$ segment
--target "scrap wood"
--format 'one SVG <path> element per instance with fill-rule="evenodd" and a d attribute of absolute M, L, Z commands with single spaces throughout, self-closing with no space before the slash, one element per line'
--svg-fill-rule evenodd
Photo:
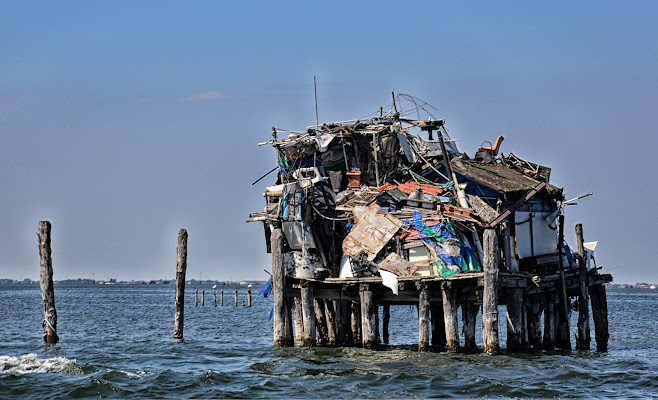
<path fill-rule="evenodd" d="M 376 205 L 374 203 L 367 212 L 361 213 L 356 221 L 354 226 L 348 235 L 343 241 L 342 247 L 344 254 L 355 257 L 364 252 L 367 254 L 367 261 L 373 261 L 377 255 L 398 231 L 403 224 L 400 220 L 388 214 L 379 214 L 373 211 Z"/>

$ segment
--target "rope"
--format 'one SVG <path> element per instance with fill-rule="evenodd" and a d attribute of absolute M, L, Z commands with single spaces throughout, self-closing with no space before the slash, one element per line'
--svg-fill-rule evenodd
<path fill-rule="evenodd" d="M 57 337 L 58 335 L 54 328 L 46 318 L 43 319 L 42 325 L 44 328 L 45 330 L 45 328 L 46 323 Z"/>

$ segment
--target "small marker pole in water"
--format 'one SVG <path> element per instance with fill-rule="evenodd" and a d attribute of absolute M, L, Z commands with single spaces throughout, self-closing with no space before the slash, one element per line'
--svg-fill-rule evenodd
<path fill-rule="evenodd" d="M 203 307 L 205 303 L 205 290 L 202 290 L 201 301 L 201 306 Z"/>
<path fill-rule="evenodd" d="M 195 289 L 195 307 L 199 306 L 198 305 L 198 289 Z"/>
<path fill-rule="evenodd" d="M 215 308 L 217 305 L 217 301 L 216 290 L 213 286 L 213 298 Z"/>
<path fill-rule="evenodd" d="M 252 302 L 251 289 L 252 285 L 250 284 L 248 285 L 247 294 L 247 299 L 248 307 L 252 307 Z"/>
<path fill-rule="evenodd" d="M 55 307 L 54 290 L 54 286 L 52 277 L 53 273 L 51 251 L 51 225 L 50 221 L 40 221 L 38 227 L 38 235 L 40 259 L 40 286 L 42 294 L 44 309 L 44 316 L 43 325 L 45 330 L 44 341 L 49 344 L 54 344 L 58 342 L 59 338 L 56 331 L 57 321 L 57 315 Z"/>
<path fill-rule="evenodd" d="M 238 291 L 236 288 L 235 293 L 235 307 L 239 306 L 238 305 Z"/>
<path fill-rule="evenodd" d="M 220 306 L 224 306 L 224 292 L 222 288 L 220 291 Z"/>
<path fill-rule="evenodd" d="M 181 229 L 178 236 L 177 259 L 176 282 L 175 315 L 174 339 L 183 339 L 184 321 L 184 301 L 185 277 L 187 266 L 187 243 L 188 235 L 186 229 Z"/>

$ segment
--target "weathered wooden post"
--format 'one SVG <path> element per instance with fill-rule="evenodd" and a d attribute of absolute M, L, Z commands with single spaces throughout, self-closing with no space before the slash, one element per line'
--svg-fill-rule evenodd
<path fill-rule="evenodd" d="M 285 346 L 294 346 L 293 326 L 292 315 L 292 307 L 293 303 L 291 299 L 287 299 L 286 302 L 285 312 L 284 317 L 285 315 L 284 328 L 285 326 L 284 333 L 284 342 Z"/>
<path fill-rule="evenodd" d="M 559 310 L 556 328 L 556 338 L 555 343 L 556 347 L 566 350 L 571 350 L 571 341 L 569 316 L 570 302 L 567 294 L 564 267 L 563 262 L 564 230 L 564 215 L 559 215 L 558 238 L 559 270 L 561 286 L 560 287 L 560 302 L 561 306 Z"/>
<path fill-rule="evenodd" d="M 419 281 L 417 284 L 417 289 L 419 290 L 418 309 L 419 332 L 418 352 L 428 351 L 430 344 L 430 311 L 429 307 L 430 297 L 430 291 L 426 282 Z"/>
<path fill-rule="evenodd" d="M 595 338 L 597 345 L 597 351 L 603 352 L 607 351 L 609 335 L 608 326 L 608 318 L 607 301 L 606 288 L 601 284 L 589 286 L 589 293 L 591 301 L 594 326 L 595 328 Z"/>
<path fill-rule="evenodd" d="M 44 338 L 45 343 L 52 344 L 56 344 L 59 340 L 57 332 L 57 314 L 55 306 L 51 242 L 51 225 L 50 221 L 40 221 L 38 225 L 38 236 L 40 260 L 40 286 L 42 294 L 44 318 L 42 322 L 45 329 Z"/>
<path fill-rule="evenodd" d="M 177 257 L 175 306 L 175 324 L 173 337 L 177 339 L 183 339 L 184 323 L 184 304 L 185 278 L 187 266 L 187 248 L 188 234 L 186 229 L 180 229 L 178 236 Z"/>
<path fill-rule="evenodd" d="M 217 301 L 216 290 L 213 286 L 213 300 L 215 308 L 217 305 Z"/>
<path fill-rule="evenodd" d="M 316 345 L 316 336 L 317 332 L 316 327 L 316 318 L 314 310 L 314 289 L 312 284 L 306 280 L 302 280 L 300 289 L 303 319 L 303 336 L 302 345 L 308 347 Z"/>
<path fill-rule="evenodd" d="M 281 347 L 286 345 L 285 337 L 286 325 L 285 315 L 286 311 L 285 278 L 285 270 L 283 260 L 283 240 L 282 229 L 279 227 L 272 227 L 270 239 L 271 241 L 272 267 L 272 277 L 273 311 L 273 327 L 274 345 Z M 222 292 L 222 306 L 223 304 L 223 290 Z"/>
<path fill-rule="evenodd" d="M 252 307 L 252 295 L 251 291 L 252 285 L 250 284 L 248 285 L 247 294 L 247 299 L 248 307 Z"/>
<path fill-rule="evenodd" d="M 332 346 L 336 345 L 336 320 L 334 304 L 332 300 L 324 299 L 325 307 L 325 315 L 327 326 L 327 337 L 328 345 Z"/>
<path fill-rule="evenodd" d="M 303 314 L 301 302 L 301 297 L 294 297 L 293 302 L 294 300 L 294 320 L 295 340 L 299 345 L 303 345 L 303 337 L 304 339 L 303 330 Z"/>
<path fill-rule="evenodd" d="M 451 282 L 442 282 L 441 289 L 443 301 L 444 319 L 446 330 L 447 352 L 457 352 L 460 346 L 459 342 L 459 338 L 457 314 L 456 293 L 455 288 Z"/>
<path fill-rule="evenodd" d="M 220 291 L 220 306 L 224 306 L 224 292 L 222 288 Z"/>
<path fill-rule="evenodd" d="M 462 316 L 463 322 L 464 344 L 464 350 L 467 352 L 473 352 L 477 350 L 477 347 L 475 337 L 475 330 L 476 318 L 478 310 L 475 306 L 475 302 L 466 296 L 462 302 Z"/>
<path fill-rule="evenodd" d="M 510 352 L 517 352 L 522 350 L 522 326 L 523 318 L 522 314 L 523 300 L 523 291 L 519 288 L 509 288 L 507 291 L 507 304 L 506 308 L 507 320 L 507 350 Z"/>
<path fill-rule="evenodd" d="M 205 305 L 205 290 L 202 290 L 201 301 L 201 306 L 204 307 Z"/>
<path fill-rule="evenodd" d="M 442 305 L 435 303 L 430 303 L 431 329 L 431 345 L 435 347 L 446 347 L 446 338 L 445 323 L 443 313 L 443 309 Z"/>
<path fill-rule="evenodd" d="M 198 289 L 195 289 L 195 307 L 199 306 L 198 305 Z"/>
<path fill-rule="evenodd" d="M 355 344 L 362 341 L 362 334 L 361 330 L 362 326 L 362 322 L 361 307 L 360 302 L 351 302 L 351 306 L 350 323 L 352 333 L 353 343 Z"/>
<path fill-rule="evenodd" d="M 556 309 L 557 297 L 557 293 L 550 293 L 546 295 L 546 305 L 544 313 L 544 327 L 542 349 L 552 351 L 555 347 L 555 343 L 557 320 L 557 314 Z"/>
<path fill-rule="evenodd" d="M 382 325 L 382 331 L 383 343 L 385 344 L 389 344 L 389 333 L 390 311 L 390 304 L 386 304 L 382 306 L 382 320 L 383 318 Z"/>
<path fill-rule="evenodd" d="M 578 324 L 578 333 L 576 346 L 577 350 L 589 350 L 591 341 L 589 322 L 589 303 L 587 273 L 587 253 L 584 247 L 584 242 L 583 227 L 581 223 L 577 223 L 575 227 L 578 250 L 579 280 L 580 288 L 578 300 L 579 313 Z"/>
<path fill-rule="evenodd" d="M 528 335 L 529 345 L 531 349 L 536 351 L 541 350 L 542 346 L 541 326 L 541 322 L 542 304 L 534 298 L 530 303 L 528 311 Z"/>
<path fill-rule="evenodd" d="M 369 284 L 361 284 L 359 290 L 361 306 L 361 335 L 363 348 L 372 349 L 376 348 L 377 343 L 376 336 L 376 323 L 375 318 L 376 306 L 374 302 L 373 292 L 370 289 Z"/>
<path fill-rule="evenodd" d="M 344 346 L 353 345 L 351 322 L 351 306 L 352 302 L 349 300 L 341 300 L 343 299 L 337 301 L 336 314 L 336 328 L 337 344 L 340 346 Z"/>
<path fill-rule="evenodd" d="M 484 268 L 483 311 L 482 321 L 483 327 L 483 341 L 484 353 L 488 355 L 495 355 L 499 353 L 500 349 L 499 345 L 498 322 L 498 277 L 500 262 L 498 238 L 495 229 L 489 228 L 484 230 L 483 240 L 484 244 Z"/>
<path fill-rule="evenodd" d="M 237 288 L 234 292 L 234 296 L 235 300 L 234 303 L 236 308 L 238 305 L 238 292 Z"/>
<path fill-rule="evenodd" d="M 326 345 L 328 341 L 328 331 L 326 321 L 325 311 L 324 304 L 322 299 L 314 299 L 314 307 L 318 337 L 320 345 Z"/>

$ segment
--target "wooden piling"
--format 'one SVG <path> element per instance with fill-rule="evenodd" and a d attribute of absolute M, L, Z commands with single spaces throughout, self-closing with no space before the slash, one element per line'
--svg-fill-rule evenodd
<path fill-rule="evenodd" d="M 376 323 L 375 318 L 376 306 L 373 294 L 368 284 L 361 284 L 359 290 L 361 306 L 361 338 L 363 347 L 367 349 L 375 349 L 377 344 L 376 331 Z"/>
<path fill-rule="evenodd" d="M 204 307 L 205 305 L 205 290 L 202 290 L 201 299 L 201 306 Z"/>
<path fill-rule="evenodd" d="M 338 346 L 350 346 L 354 344 L 351 326 L 351 308 L 352 302 L 349 300 L 341 300 L 343 299 L 337 301 L 336 314 L 336 338 Z"/>
<path fill-rule="evenodd" d="M 213 299 L 214 305 L 216 308 L 217 304 L 217 299 L 216 290 L 217 289 L 213 288 Z"/>
<path fill-rule="evenodd" d="M 40 287 L 42 294 L 44 319 L 42 321 L 45 332 L 43 337 L 46 344 L 56 344 L 59 340 L 57 332 L 57 314 L 55 306 L 52 260 L 51 237 L 51 225 L 50 221 L 40 221 L 38 225 L 38 239 L 40 259 Z"/>
<path fill-rule="evenodd" d="M 506 307 L 507 321 L 507 350 L 510 352 L 517 352 L 522 350 L 522 326 L 523 318 L 522 314 L 523 300 L 523 293 L 522 289 L 516 288 L 509 288 L 507 291 L 507 303 Z"/>
<path fill-rule="evenodd" d="M 362 342 L 362 334 L 361 329 L 362 325 L 361 318 L 362 320 L 361 311 L 361 307 L 360 302 L 351 302 L 350 325 L 351 327 L 353 343 L 356 344 Z"/>
<path fill-rule="evenodd" d="M 430 303 L 431 332 L 431 345 L 434 347 L 445 347 L 446 345 L 445 320 L 444 322 L 443 309 L 442 304 Z"/>
<path fill-rule="evenodd" d="M 248 285 L 247 294 L 247 301 L 248 307 L 252 307 L 252 294 L 251 290 L 252 286 L 251 284 Z"/>
<path fill-rule="evenodd" d="M 224 306 L 224 292 L 222 288 L 220 291 L 220 306 Z"/>
<path fill-rule="evenodd" d="M 475 338 L 475 331 L 476 317 L 479 309 L 475 306 L 475 302 L 467 297 L 462 302 L 463 336 L 464 334 L 464 350 L 467 352 L 473 352 L 478 350 Z"/>
<path fill-rule="evenodd" d="M 316 345 L 316 319 L 314 311 L 314 289 L 311 283 L 305 280 L 303 280 L 301 284 L 301 300 L 303 319 L 303 336 L 302 345 L 308 347 Z"/>
<path fill-rule="evenodd" d="M 556 310 L 557 298 L 557 293 L 550 293 L 546 295 L 544 315 L 544 327 L 542 349 L 545 350 L 551 351 L 555 349 L 555 343 L 557 320 L 557 314 L 560 312 Z"/>
<path fill-rule="evenodd" d="M 322 299 L 315 299 L 313 303 L 314 303 L 315 317 L 316 321 L 316 325 L 318 336 L 318 343 L 322 345 L 326 345 L 328 341 L 328 332 L 325 313 L 324 304 Z"/>
<path fill-rule="evenodd" d="M 577 223 L 575 227 L 578 251 L 579 277 L 580 291 L 579 289 L 578 304 L 579 313 L 578 324 L 578 331 L 576 347 L 577 350 L 589 350 L 591 341 L 589 322 L 589 299 L 588 292 L 587 269 L 587 255 L 584 246 L 584 242 L 583 227 L 581 223 Z"/>
<path fill-rule="evenodd" d="M 537 301 L 532 301 L 528 308 L 528 336 L 529 346 L 531 350 L 538 351 L 542 349 L 541 322 L 541 315 L 543 307 L 542 304 Z"/>
<path fill-rule="evenodd" d="M 497 235 L 495 229 L 485 229 L 483 237 L 484 257 L 484 267 L 483 312 L 482 321 L 483 341 L 484 353 L 488 355 L 495 355 L 499 353 L 500 349 L 499 344 L 498 321 L 498 276 L 500 264 L 499 247 Z"/>
<path fill-rule="evenodd" d="M 237 288 L 234 292 L 234 302 L 236 308 L 238 305 L 238 291 Z"/>
<path fill-rule="evenodd" d="M 327 344 L 331 346 L 336 346 L 336 318 L 334 305 L 333 300 L 324 300 L 325 306 L 325 315 L 327 327 Z"/>
<path fill-rule="evenodd" d="M 597 346 L 597 351 L 603 352 L 607 351 L 608 347 L 609 332 L 608 329 L 608 318 L 607 301 L 606 288 L 602 285 L 597 285 L 589 286 L 589 292 L 592 308 L 592 313 L 595 331 L 595 338 Z"/>
<path fill-rule="evenodd" d="M 556 333 L 555 346 L 564 350 L 571 350 L 571 342 L 569 318 L 570 301 L 567 296 L 567 292 L 563 260 L 564 230 L 564 215 L 559 215 L 558 236 L 559 269 L 560 281 L 560 302 L 561 306 L 557 315 Z"/>
<path fill-rule="evenodd" d="M 451 282 L 442 282 L 441 289 L 443 301 L 444 319 L 446 331 L 447 352 L 457 352 L 460 346 L 459 338 L 457 314 L 456 292 L 454 287 Z"/>
<path fill-rule="evenodd" d="M 389 333 L 390 311 L 390 305 L 386 304 L 382 306 L 382 333 L 383 343 L 385 344 L 389 344 Z"/>
<path fill-rule="evenodd" d="M 273 311 L 273 329 L 274 345 L 281 347 L 286 345 L 284 338 L 286 329 L 285 324 L 286 303 L 285 284 L 285 270 L 283 260 L 283 240 L 282 229 L 278 227 L 272 227 L 270 238 L 271 243 L 272 265 L 272 277 Z M 223 306 L 223 289 L 221 295 L 221 302 Z"/>
<path fill-rule="evenodd" d="M 299 345 L 303 345 L 303 315 L 301 301 L 300 297 L 294 297 L 293 301 L 294 313 L 294 326 L 295 340 Z"/>
<path fill-rule="evenodd" d="M 422 282 L 418 282 L 419 284 L 418 314 L 419 326 L 419 334 L 418 351 L 422 352 L 428 350 L 430 346 L 430 306 L 429 308 L 430 300 L 430 291 L 427 283 Z"/>
<path fill-rule="evenodd" d="M 294 337 L 292 316 L 292 312 L 293 300 L 288 298 L 285 305 L 284 324 L 284 346 L 294 346 Z"/>
<path fill-rule="evenodd" d="M 194 296 L 195 302 L 195 307 L 199 306 L 198 305 L 198 289 L 195 289 L 195 298 Z"/>
<path fill-rule="evenodd" d="M 187 246 L 188 234 L 186 229 L 180 229 L 178 236 L 177 257 L 176 282 L 175 305 L 175 320 L 174 333 L 173 337 L 177 339 L 182 339 L 184 330 L 184 304 L 185 278 L 187 266 Z"/>

